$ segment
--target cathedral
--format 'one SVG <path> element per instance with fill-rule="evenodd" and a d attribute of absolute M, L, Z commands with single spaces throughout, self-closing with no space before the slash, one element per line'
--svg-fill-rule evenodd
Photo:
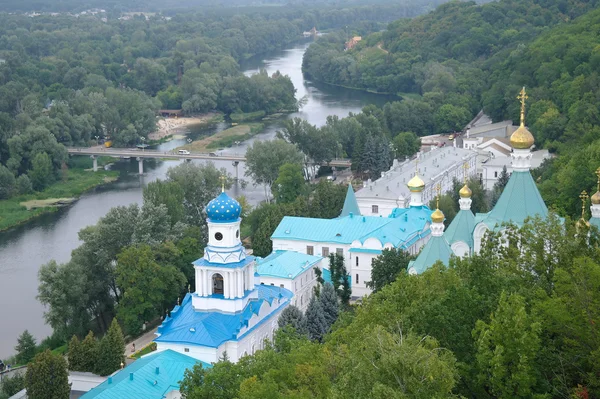
<path fill-rule="evenodd" d="M 525 89 L 518 95 L 521 102 L 521 122 L 510 138 L 513 173 L 493 209 L 486 213 L 474 214 L 471 210 L 472 192 L 467 184 L 465 163 L 465 183 L 459 192 L 459 212 L 444 232 L 445 217 L 438 205 L 433 212 L 423 201 L 424 182 L 417 171 L 407 184 L 410 195 L 408 206 L 393 209 L 387 217 L 362 215 L 353 188 L 349 186 L 341 214 L 335 219 L 321 219 L 285 216 L 272 235 L 273 252 L 265 258 L 254 257 L 242 244 L 240 237 L 241 205 L 223 191 L 206 206 L 209 239 L 203 257 L 193 262 L 195 273 L 195 292 L 189 292 L 164 320 L 156 335 L 157 350 L 128 366 L 82 397 L 86 399 L 135 398 L 180 399 L 179 384 L 185 370 L 199 364 L 207 368 L 224 356 L 234 362 L 263 348 L 266 342 L 272 340 L 279 316 L 286 307 L 292 305 L 305 310 L 317 284 L 317 267 L 326 281 L 329 275 L 328 258 L 331 253 L 342 256 L 350 278 L 353 297 L 361 297 L 371 292 L 367 285 L 370 279 L 372 261 L 386 249 L 397 248 L 419 256 L 407 266 L 409 274 L 421 274 L 438 261 L 448 266 L 451 256 L 463 257 L 479 253 L 486 231 L 500 232 L 508 222 L 521 226 L 527 218 L 535 216 L 546 217 L 549 212 L 530 173 L 534 138 L 525 125 Z M 598 191 L 591 198 L 592 217 L 588 223 L 600 227 L 600 168 L 598 173 Z"/>

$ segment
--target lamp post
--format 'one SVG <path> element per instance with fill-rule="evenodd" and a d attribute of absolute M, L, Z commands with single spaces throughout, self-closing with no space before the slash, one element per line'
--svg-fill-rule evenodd
<path fill-rule="evenodd" d="M 95 136 L 97 147 L 99 144 L 99 136 L 97 135 Z"/>
<path fill-rule="evenodd" d="M 145 147 L 144 143 L 145 141 L 145 137 L 141 136 L 143 137 L 140 137 L 140 139 L 142 143 L 142 149 L 144 153 Z"/>

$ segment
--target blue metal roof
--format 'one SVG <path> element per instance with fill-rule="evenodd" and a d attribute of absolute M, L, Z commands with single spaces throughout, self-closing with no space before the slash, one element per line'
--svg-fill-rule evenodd
<path fill-rule="evenodd" d="M 547 218 L 548 210 L 529 171 L 519 171 L 515 170 L 511 175 L 508 182 L 496 204 L 492 210 L 485 214 L 476 214 L 475 225 L 482 221 L 491 229 L 495 229 L 505 222 L 512 222 L 519 226 L 522 226 L 526 218 L 538 215 L 543 218 Z"/>
<path fill-rule="evenodd" d="M 208 261 L 204 258 L 200 258 L 191 263 L 195 266 L 208 266 L 212 267 L 231 268 L 241 268 L 255 260 L 255 256 L 248 256 L 241 261 L 233 263 L 217 263 Z"/>
<path fill-rule="evenodd" d="M 421 251 L 416 260 L 410 262 L 408 268 L 409 272 L 412 268 L 417 274 L 421 274 L 438 261 L 440 261 L 447 266 L 452 253 L 452 251 L 444 236 L 435 237 L 434 235 L 426 244 Z"/>
<path fill-rule="evenodd" d="M 350 248 L 349 252 L 367 253 L 372 254 L 381 254 L 383 250 L 377 249 L 358 248 Z"/>
<path fill-rule="evenodd" d="M 361 214 L 351 182 L 348 186 L 348 188 L 343 207 L 340 217 L 349 216 L 351 213 L 356 216 L 360 216 Z"/>
<path fill-rule="evenodd" d="M 450 245 L 456 242 L 461 241 L 466 243 L 472 249 L 474 245 L 473 234 L 475 223 L 475 217 L 470 210 L 460 210 L 444 233 L 444 235 Z"/>
<path fill-rule="evenodd" d="M 176 306 L 171 313 L 170 317 L 165 318 L 157 333 L 158 337 L 153 341 L 160 342 L 177 343 L 204 346 L 216 348 L 224 342 L 231 340 L 235 341 L 240 338 L 238 334 L 242 328 L 248 326 L 248 322 L 254 315 L 258 315 L 260 309 L 264 302 L 272 303 L 274 299 L 279 298 L 284 300 L 280 307 L 285 305 L 293 295 L 288 289 L 273 286 L 259 285 L 255 287 L 258 292 L 258 299 L 250 300 L 242 311 L 235 313 L 224 313 L 217 311 L 196 311 L 192 305 L 192 294 L 188 293 L 182 302 L 181 306 Z"/>
<path fill-rule="evenodd" d="M 589 223 L 599 229 L 600 229 L 600 218 L 596 218 L 592 217 L 589 221 Z"/>
<path fill-rule="evenodd" d="M 191 369 L 196 363 L 202 363 L 203 368 L 209 368 L 213 366 L 172 350 L 168 350 L 148 355 L 134 362 L 111 377 L 110 384 L 108 379 L 82 396 L 81 399 L 163 399 L 169 391 L 179 390 L 179 383 L 183 378 L 186 369 Z M 133 372 L 133 380 L 129 377 Z"/>
<path fill-rule="evenodd" d="M 426 206 L 406 208 L 397 208 L 388 218 L 369 216 L 357 216 L 351 215 L 334 219 L 320 219 L 288 216 L 284 217 L 271 237 L 273 239 L 283 239 L 346 244 L 350 244 L 357 240 L 363 243 L 370 238 L 377 238 L 382 245 L 390 243 L 396 248 L 418 236 L 428 235 L 429 231 L 423 231 L 430 220 L 431 210 Z"/>
<path fill-rule="evenodd" d="M 257 264 L 257 271 L 260 276 L 268 276 L 281 278 L 292 279 L 311 268 L 323 258 L 318 256 L 309 255 L 293 251 L 277 250 L 265 258 L 258 261 Z"/>
<path fill-rule="evenodd" d="M 216 223 L 230 223 L 238 221 L 242 210 L 240 203 L 236 200 L 230 197 L 223 191 L 221 194 L 209 202 L 206 208 L 207 215 L 210 221 Z"/>

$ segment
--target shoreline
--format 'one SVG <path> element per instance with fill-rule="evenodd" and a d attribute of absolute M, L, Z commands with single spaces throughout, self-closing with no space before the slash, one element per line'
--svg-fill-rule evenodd
<path fill-rule="evenodd" d="M 117 181 L 119 177 L 117 172 L 110 171 L 88 172 L 82 169 L 71 169 L 71 175 L 68 181 L 60 181 L 41 192 L 15 197 L 0 201 L 0 233 L 5 232 L 30 222 L 41 216 L 55 212 L 62 208 L 70 206 L 77 202 L 83 194 L 95 188 Z M 73 188 L 72 186 L 77 184 L 77 181 L 82 182 L 86 181 L 85 173 L 94 173 L 98 174 L 94 181 L 87 182 L 84 187 Z M 68 197 L 69 201 L 65 201 L 66 197 L 58 195 L 53 195 L 51 191 L 63 191 L 68 185 L 72 187 Z M 7 215 L 18 215 L 8 222 L 3 222 Z M 48 206 L 43 206 L 44 201 L 48 202 Z M 34 205 L 28 209 L 28 203 Z"/>
<path fill-rule="evenodd" d="M 181 129 L 191 125 L 205 124 L 207 125 L 221 120 L 224 116 L 220 113 L 214 112 L 208 112 L 210 113 L 186 117 L 170 118 L 162 118 L 158 120 L 157 125 L 158 129 L 154 132 L 148 134 L 148 139 L 151 141 L 157 141 L 165 139 L 177 133 Z"/>

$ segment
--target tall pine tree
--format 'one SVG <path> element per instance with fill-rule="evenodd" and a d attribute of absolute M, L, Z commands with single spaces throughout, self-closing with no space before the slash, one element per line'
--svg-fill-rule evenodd
<path fill-rule="evenodd" d="M 319 300 L 314 296 L 313 296 L 310 301 L 306 311 L 306 318 L 308 334 L 309 338 L 314 341 L 321 341 L 322 337 L 326 334 L 328 328 L 327 325 L 327 321 L 321 304 Z"/>
<path fill-rule="evenodd" d="M 125 360 L 124 351 L 125 353 L 125 343 L 122 331 L 115 317 L 107 333 L 100 342 L 97 366 L 97 373 L 101 375 L 108 375 L 119 369 Z"/>
<path fill-rule="evenodd" d="M 319 296 L 318 299 L 321 303 L 327 324 L 328 330 L 334 324 L 338 317 L 339 312 L 339 308 L 338 297 L 332 285 L 327 282 L 323 287 Z"/>
<path fill-rule="evenodd" d="M 32 362 L 28 365 L 26 375 L 26 381 L 27 397 L 30 399 L 68 399 L 70 395 L 70 387 L 68 379 L 67 363 L 63 356 L 54 354 L 48 350 L 36 355 Z"/>
<path fill-rule="evenodd" d="M 304 335 L 308 333 L 306 320 L 300 309 L 293 305 L 290 305 L 283 310 L 278 320 L 278 324 L 279 328 L 283 328 L 287 326 L 290 326 L 294 328 L 295 332 L 301 335 Z"/>

